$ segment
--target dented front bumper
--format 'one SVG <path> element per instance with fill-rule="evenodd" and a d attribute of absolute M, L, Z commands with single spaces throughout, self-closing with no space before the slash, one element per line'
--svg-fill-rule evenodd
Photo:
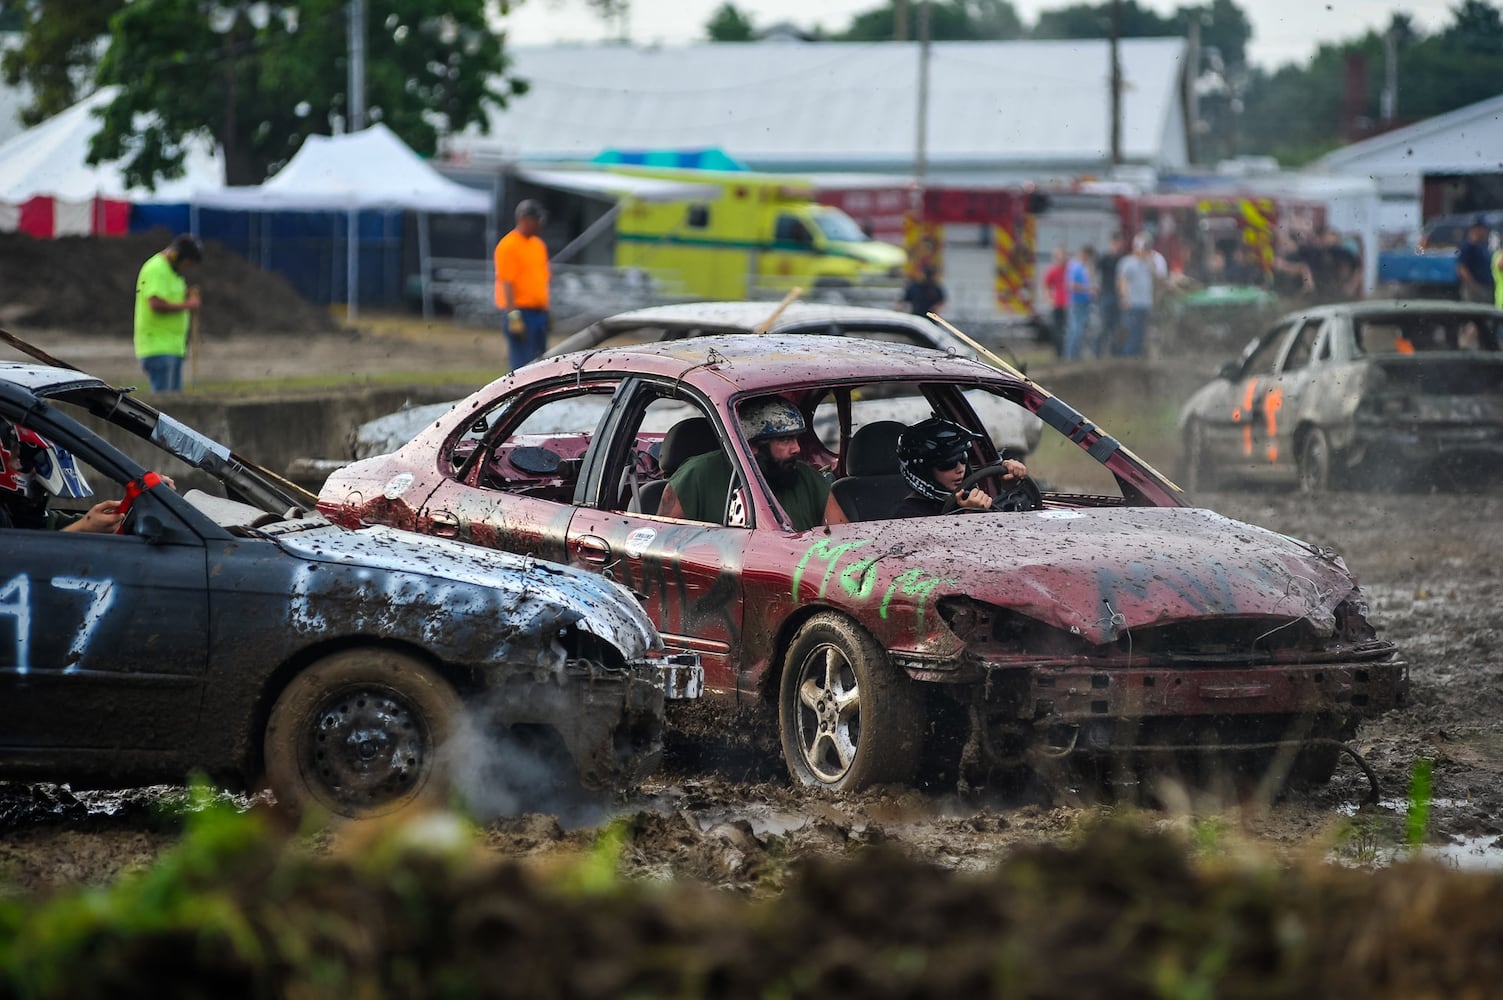
<path fill-rule="evenodd" d="M 698 698 L 703 690 L 703 673 L 698 654 L 690 652 L 635 658 L 616 668 L 586 659 L 569 660 L 549 681 L 528 671 L 512 676 L 493 700 L 493 724 L 503 731 L 519 727 L 545 727 L 558 735 L 575 763 L 580 784 L 593 790 L 628 786 L 660 767 L 662 757 L 665 701 Z"/>

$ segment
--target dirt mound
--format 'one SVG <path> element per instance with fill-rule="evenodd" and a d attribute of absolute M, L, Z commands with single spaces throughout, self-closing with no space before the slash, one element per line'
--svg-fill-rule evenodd
<path fill-rule="evenodd" d="M 164 229 L 118 237 L 68 237 L 46 240 L 19 234 L 0 234 L 0 323 L 34 328 L 66 329 L 82 333 L 129 337 L 131 331 L 135 284 L 142 263 L 166 246 L 173 235 Z M 303 299 L 282 276 L 262 270 L 215 241 L 205 245 L 205 259 L 191 280 L 203 289 L 202 325 L 220 336 L 242 332 L 296 335 L 331 331 L 336 325 L 328 311 Z"/>

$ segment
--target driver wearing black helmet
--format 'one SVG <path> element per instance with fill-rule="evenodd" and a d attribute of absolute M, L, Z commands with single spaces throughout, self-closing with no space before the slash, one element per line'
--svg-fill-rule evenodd
<path fill-rule="evenodd" d="M 959 509 L 984 511 L 994 509 L 994 497 L 977 487 L 959 492 L 966 478 L 971 445 L 981 437 L 952 421 L 937 417 L 931 417 L 903 431 L 899 438 L 898 451 L 901 473 L 911 492 L 895 506 L 889 516 L 894 519 L 937 515 L 945 512 L 947 504 Z M 1015 459 L 1004 459 L 1000 464 L 1007 469 L 1002 481 L 1022 481 L 1028 474 L 1026 466 Z"/>
<path fill-rule="evenodd" d="M 66 531 L 107 533 L 117 531 L 124 518 L 116 501 L 99 502 L 83 513 L 48 509 L 48 496 L 82 499 L 93 495 L 71 453 L 31 430 L 7 420 L 0 420 L 0 528 L 42 528 Z"/>

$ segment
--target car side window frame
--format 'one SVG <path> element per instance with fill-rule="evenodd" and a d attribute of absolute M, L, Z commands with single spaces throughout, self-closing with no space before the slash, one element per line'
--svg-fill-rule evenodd
<path fill-rule="evenodd" d="M 739 486 L 746 489 L 745 475 L 738 462 L 719 411 L 708 398 L 680 382 L 643 376 L 632 376 L 623 380 L 611 407 L 597 432 L 580 477 L 581 491 L 576 494 L 576 505 L 611 511 L 617 511 L 614 497 L 607 499 L 608 491 L 614 490 L 628 463 L 626 438 L 627 432 L 634 441 L 648 407 L 657 400 L 679 399 L 693 407 L 714 426 L 722 450 L 730 459 L 732 471 L 731 490 Z M 755 527 L 755 510 L 748 511 L 749 522 L 743 527 Z"/>
<path fill-rule="evenodd" d="M 1274 374 L 1278 369 L 1278 362 L 1297 321 L 1285 321 L 1271 328 L 1268 332 L 1251 343 L 1245 351 L 1239 367 L 1239 380 L 1254 376 Z M 1266 350 L 1268 359 L 1265 370 L 1254 370 L 1254 361 L 1262 361 Z"/>
<path fill-rule="evenodd" d="M 572 396 L 609 395 L 614 397 L 620 393 L 622 379 L 618 374 L 586 380 L 566 377 L 524 387 L 502 397 L 478 416 L 486 416 L 499 410 L 504 413 L 500 420 L 486 428 L 478 440 L 475 448 L 458 469 L 448 460 L 448 478 L 479 487 L 477 469 L 536 412 L 543 407 Z M 594 450 L 603 424 L 613 407 L 613 399 L 590 432 L 590 443 L 586 450 L 574 487 L 575 502 L 585 481 L 590 452 Z M 472 422 L 445 441 L 445 453 L 450 456 L 464 433 L 474 426 Z M 510 492 L 497 487 L 497 492 Z"/>
<path fill-rule="evenodd" d="M 1326 326 L 1324 317 L 1311 317 L 1300 322 L 1281 351 L 1277 369 L 1277 373 L 1281 375 L 1294 373 L 1308 368 L 1314 359 Z M 1297 360 L 1296 354 L 1308 332 L 1309 349 L 1303 353 L 1303 357 Z M 1295 360 L 1299 363 L 1291 365 Z"/>

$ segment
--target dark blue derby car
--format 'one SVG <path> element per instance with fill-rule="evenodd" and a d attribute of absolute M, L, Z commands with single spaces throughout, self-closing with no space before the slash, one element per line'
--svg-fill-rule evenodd
<path fill-rule="evenodd" d="M 198 432 L 97 379 L 57 367 L 0 363 L 0 507 L 0 777 L 98 787 L 177 781 L 198 770 L 233 788 L 269 784 L 280 803 L 354 818 L 384 813 L 443 795 L 483 769 L 489 780 L 506 779 L 507 761 L 494 748 L 544 748 L 573 768 L 586 787 L 620 787 L 654 766 L 660 756 L 664 698 L 696 696 L 700 678 L 697 657 L 665 657 L 660 637 L 631 594 L 598 574 L 380 527 L 354 531 L 330 523 L 313 510 L 314 498 Z M 71 474 L 71 489 L 56 489 L 59 468 Z M 112 502 L 124 499 L 130 501 L 123 520 Z"/>

